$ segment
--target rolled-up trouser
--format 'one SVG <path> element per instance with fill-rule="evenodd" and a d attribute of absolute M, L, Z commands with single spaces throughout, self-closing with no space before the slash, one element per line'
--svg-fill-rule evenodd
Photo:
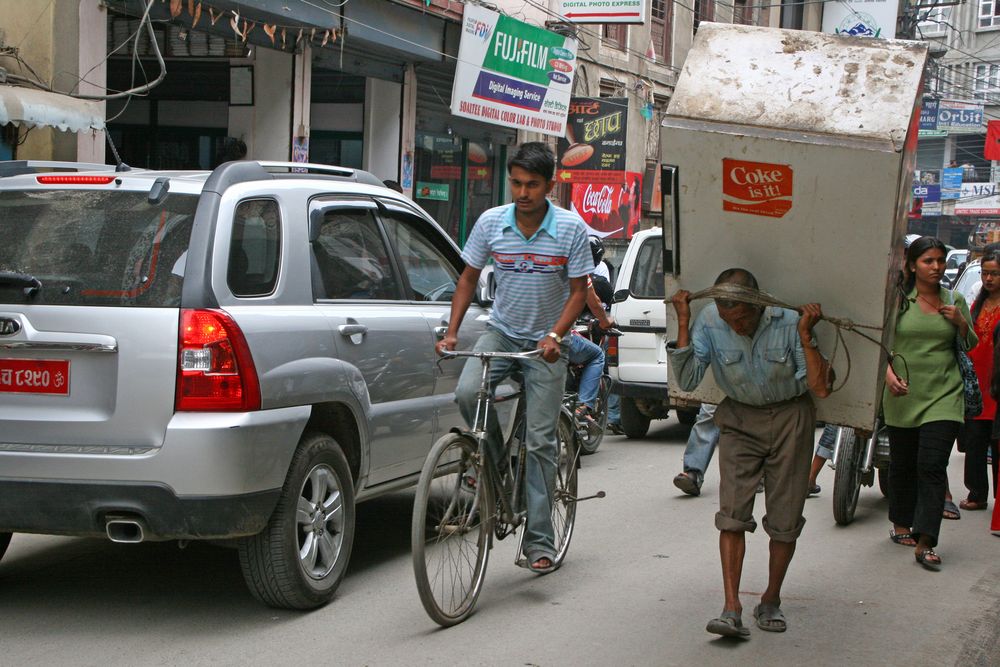
<path fill-rule="evenodd" d="M 551 558 L 555 555 L 554 534 L 551 519 L 552 497 L 554 491 L 558 449 L 557 427 L 566 378 L 568 346 L 565 342 L 561 346 L 560 358 L 551 364 L 539 358 L 514 361 L 495 359 L 491 362 L 489 384 L 492 393 L 500 382 L 518 367 L 523 375 L 526 426 L 525 499 L 526 517 L 523 545 L 524 553 L 533 561 L 543 556 Z M 456 389 L 456 399 L 465 420 L 470 426 L 474 423 L 483 365 L 477 358 L 469 358 L 464 367 Z M 475 344 L 475 351 L 521 352 L 536 349 L 537 342 L 508 337 L 492 327 Z M 496 463 L 504 456 L 503 438 L 495 411 L 491 409 L 487 416 L 488 422 L 487 442 L 490 455 Z"/>
<path fill-rule="evenodd" d="M 764 473 L 766 513 L 762 521 L 764 529 L 773 541 L 794 542 L 800 534 L 805 522 L 802 512 L 808 492 L 808 480 L 813 451 L 815 427 L 815 408 L 809 393 L 787 401 L 759 407 L 742 404 L 727 398 L 717 407 L 714 420 L 719 429 L 720 508 L 715 519 L 716 527 L 722 531 L 753 532 L 756 528 L 753 512 L 757 484 Z"/>
<path fill-rule="evenodd" d="M 827 460 L 833 459 L 833 452 L 839 427 L 829 424 L 825 426 L 815 450 L 815 455 Z"/>
<path fill-rule="evenodd" d="M 683 457 L 683 466 L 684 472 L 696 474 L 698 484 L 702 482 L 705 473 L 714 453 L 719 440 L 719 430 L 714 420 L 716 405 L 702 403 L 698 413 L 695 423 L 690 431 Z"/>

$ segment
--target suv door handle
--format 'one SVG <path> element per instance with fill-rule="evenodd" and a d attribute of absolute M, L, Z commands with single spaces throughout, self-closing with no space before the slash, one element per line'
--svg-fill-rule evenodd
<path fill-rule="evenodd" d="M 439 339 L 443 338 L 447 334 L 448 326 L 440 326 L 434 328 L 434 332 L 435 336 Z"/>
<path fill-rule="evenodd" d="M 338 326 L 338 330 L 341 335 L 348 337 L 366 333 L 369 329 L 366 325 L 354 323 L 356 324 L 343 324 Z"/>

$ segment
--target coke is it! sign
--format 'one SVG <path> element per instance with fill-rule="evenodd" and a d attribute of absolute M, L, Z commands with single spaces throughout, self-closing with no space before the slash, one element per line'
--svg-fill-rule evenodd
<path fill-rule="evenodd" d="M 793 172 L 790 165 L 755 162 L 723 158 L 723 210 L 776 218 L 783 217 L 792 207 L 793 185 Z"/>
<path fill-rule="evenodd" d="M 589 227 L 588 233 L 604 238 L 630 238 L 634 232 L 638 230 L 641 211 L 642 175 L 637 172 L 618 172 L 623 178 L 614 183 L 572 183 L 572 207 Z"/>

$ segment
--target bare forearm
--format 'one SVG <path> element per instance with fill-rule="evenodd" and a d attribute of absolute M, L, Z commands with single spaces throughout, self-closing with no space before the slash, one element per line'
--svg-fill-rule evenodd
<path fill-rule="evenodd" d="M 828 383 L 829 365 L 827 361 L 816 348 L 805 345 L 803 347 L 806 363 L 807 374 L 806 379 L 809 390 L 817 397 L 822 398 L 829 396 L 830 392 L 830 388 Z"/>
<path fill-rule="evenodd" d="M 587 288 L 586 303 L 588 308 L 599 324 L 603 328 L 608 328 L 610 325 L 610 321 L 602 303 L 593 288 Z"/>

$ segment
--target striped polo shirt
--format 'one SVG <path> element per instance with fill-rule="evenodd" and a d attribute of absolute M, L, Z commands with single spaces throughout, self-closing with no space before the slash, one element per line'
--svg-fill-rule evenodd
<path fill-rule="evenodd" d="M 468 265 L 477 269 L 483 269 L 491 257 L 494 262 L 496 293 L 490 324 L 512 338 L 537 341 L 551 331 L 561 315 L 569 296 L 569 279 L 588 276 L 595 269 L 585 226 L 579 215 L 548 203 L 548 209 L 539 229 L 530 239 L 526 239 L 516 225 L 514 204 L 491 208 L 479 217 L 463 250 L 462 258 Z"/>

